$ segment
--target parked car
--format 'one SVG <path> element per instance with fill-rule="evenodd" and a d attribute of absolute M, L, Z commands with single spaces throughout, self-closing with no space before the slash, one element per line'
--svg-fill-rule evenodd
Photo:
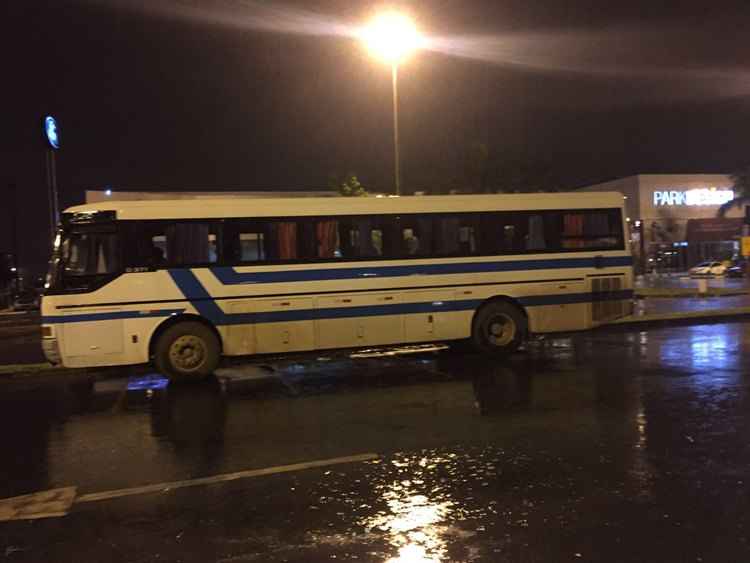
<path fill-rule="evenodd" d="M 698 264 L 689 270 L 689 275 L 698 277 L 701 276 L 721 276 L 725 275 L 727 268 L 725 265 L 717 261 L 709 261 Z"/>
<path fill-rule="evenodd" d="M 731 266 L 727 269 L 726 273 L 727 277 L 738 278 L 745 277 L 747 269 L 746 262 L 736 262 Z"/>
<path fill-rule="evenodd" d="M 13 311 L 22 311 L 37 310 L 40 306 L 40 296 L 36 291 L 30 290 L 19 292 L 13 299 Z"/>

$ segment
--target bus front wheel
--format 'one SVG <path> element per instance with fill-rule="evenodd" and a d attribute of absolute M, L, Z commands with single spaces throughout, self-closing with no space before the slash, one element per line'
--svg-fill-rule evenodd
<path fill-rule="evenodd" d="M 504 301 L 494 301 L 482 306 L 475 315 L 472 326 L 472 342 L 475 348 L 480 352 L 488 354 L 501 355 L 509 354 L 517 350 L 524 340 L 527 332 L 527 323 L 525 315 L 519 308 L 512 304 Z"/>
<path fill-rule="evenodd" d="M 181 322 L 166 329 L 158 338 L 155 348 L 154 361 L 157 369 L 171 379 L 176 380 L 199 380 L 211 375 L 218 366 L 220 358 L 220 344 L 216 335 L 210 328 L 198 322 Z"/>

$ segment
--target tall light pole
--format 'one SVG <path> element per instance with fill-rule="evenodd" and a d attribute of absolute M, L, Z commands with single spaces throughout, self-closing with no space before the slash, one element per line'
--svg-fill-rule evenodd
<path fill-rule="evenodd" d="M 43 131 L 47 147 L 46 152 L 46 171 L 48 190 L 51 240 L 54 241 L 59 220 L 59 207 L 57 183 L 56 157 L 55 153 L 60 149 L 60 138 L 59 131 L 56 119 L 50 115 L 46 115 L 43 120 Z"/>
<path fill-rule="evenodd" d="M 396 195 L 400 195 L 401 189 L 398 102 L 398 81 L 399 67 L 411 54 L 422 46 L 423 40 L 413 21 L 404 14 L 396 12 L 385 12 L 377 16 L 366 26 L 360 32 L 361 39 L 371 54 L 391 65 L 393 100 L 394 158 L 394 179 Z"/>
<path fill-rule="evenodd" d="M 395 191 L 396 195 L 400 195 L 401 191 L 400 187 L 401 183 L 400 166 L 400 151 L 399 130 L 398 107 L 398 64 L 393 63 L 392 66 L 392 82 L 393 104 L 393 114 L 394 146 L 394 173 Z"/>

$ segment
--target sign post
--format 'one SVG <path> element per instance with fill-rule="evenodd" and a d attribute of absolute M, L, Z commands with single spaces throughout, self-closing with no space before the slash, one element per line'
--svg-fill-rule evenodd
<path fill-rule="evenodd" d="M 60 142 L 59 129 L 56 120 L 53 116 L 49 115 L 44 117 L 43 124 L 44 135 L 47 144 L 46 159 L 46 172 L 49 202 L 51 239 L 54 240 L 59 219 L 58 190 L 57 185 L 56 160 L 55 152 L 60 149 Z"/>

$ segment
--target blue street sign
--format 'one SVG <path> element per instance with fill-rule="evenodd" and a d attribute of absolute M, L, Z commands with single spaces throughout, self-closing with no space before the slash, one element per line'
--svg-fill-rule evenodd
<path fill-rule="evenodd" d="M 44 130 L 46 138 L 49 144 L 52 148 L 56 150 L 60 148 L 60 142 L 58 126 L 56 121 L 54 117 L 50 116 L 46 116 L 44 120 Z"/>

